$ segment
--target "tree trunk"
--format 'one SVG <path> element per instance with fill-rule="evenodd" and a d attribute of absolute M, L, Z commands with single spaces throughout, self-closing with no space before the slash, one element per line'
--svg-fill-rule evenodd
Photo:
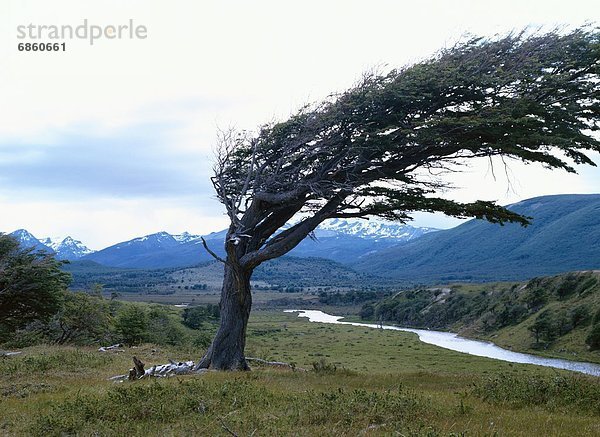
<path fill-rule="evenodd" d="M 208 368 L 218 370 L 249 370 L 244 354 L 246 335 L 246 330 L 252 304 L 250 285 L 251 269 L 244 269 L 225 264 L 224 278 L 220 304 L 220 326 L 214 339 L 207 352 L 197 365 L 196 369 Z"/>

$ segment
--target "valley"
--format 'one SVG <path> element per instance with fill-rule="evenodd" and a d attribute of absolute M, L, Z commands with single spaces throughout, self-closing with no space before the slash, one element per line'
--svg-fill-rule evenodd
<path fill-rule="evenodd" d="M 488 340 L 510 351 L 600 364 L 600 349 L 594 333 L 600 330 L 600 273 L 584 267 L 599 265 L 594 242 L 600 229 L 589 215 L 597 208 L 597 196 L 553 196 L 520 202 L 521 213 L 537 209 L 538 225 L 508 231 L 506 240 L 494 237 L 496 230 L 474 220 L 449 230 L 425 232 L 407 241 L 386 241 L 391 229 L 370 224 L 349 236 L 338 234 L 340 222 L 301 250 L 321 257 L 285 256 L 261 265 L 252 276 L 253 311 L 248 329 L 247 357 L 291 363 L 299 372 L 256 365 L 249 375 L 210 374 L 157 381 L 142 381 L 117 386 L 105 380 L 128 369 L 132 354 L 152 365 L 175 359 L 199 359 L 214 334 L 218 320 L 213 314 L 219 302 L 223 275 L 222 263 L 209 259 L 190 265 L 180 261 L 194 250 L 203 250 L 192 236 L 162 234 L 135 239 L 115 250 L 108 266 L 92 259 L 90 253 L 61 266 L 72 278 L 70 288 L 108 314 L 101 339 L 81 320 L 74 347 L 48 344 L 24 329 L 4 345 L 22 352 L 0 360 L 0 371 L 7 376 L 0 384 L 5 410 L 0 429 L 12 434 L 42 435 L 48 433 L 86 434 L 91 431 L 109 434 L 170 432 L 219 434 L 226 427 L 234 432 L 251 434 L 258 428 L 286 434 L 321 435 L 357 434 L 367 429 L 372 436 L 400 432 L 412 435 L 485 434 L 527 435 L 541 430 L 548 435 L 599 434 L 595 406 L 600 404 L 599 378 L 530 365 L 499 361 L 448 350 L 421 342 L 414 333 L 368 328 L 383 323 L 405 327 L 456 332 L 467 338 Z M 526 250 L 546 250 L 551 241 L 555 256 L 544 260 L 543 271 L 561 273 L 568 266 L 577 267 L 568 273 L 522 279 L 523 271 L 515 267 L 517 259 L 528 265 Z M 291 309 L 311 309 L 345 317 L 352 325 L 319 325 L 282 311 Z M 119 340 L 136 321 L 145 320 L 145 332 L 128 332 L 137 340 L 115 352 L 102 353 L 89 343 L 109 345 Z M 569 228 L 580 215 L 591 225 L 578 233 Z M 443 259 L 457 259 L 453 275 L 446 275 Z M 114 411 L 125 411 L 136 420 L 113 415 Z M 226 397 L 233 383 L 236 387 L 235 400 Z M 216 247 L 223 235 L 215 232 L 211 243 Z M 404 268 L 414 268 L 414 275 L 404 277 Z M 27 414 L 32 408 L 38 412 L 33 418 Z M 76 394 L 79 404 L 67 400 Z M 406 257 L 417 255 L 411 264 Z M 491 261 L 497 266 L 486 270 Z"/>

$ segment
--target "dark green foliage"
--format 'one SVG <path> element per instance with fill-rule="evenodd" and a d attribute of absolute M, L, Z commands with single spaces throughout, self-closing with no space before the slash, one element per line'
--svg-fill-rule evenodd
<path fill-rule="evenodd" d="M 363 303 L 367 301 L 372 301 L 383 297 L 389 293 L 383 292 L 361 291 L 353 290 L 342 293 L 338 291 L 334 293 L 322 291 L 319 294 L 319 302 L 328 305 L 354 305 Z"/>
<path fill-rule="evenodd" d="M 597 310 L 592 321 L 593 324 L 600 324 L 600 308 Z"/>
<path fill-rule="evenodd" d="M 181 318 L 177 315 L 173 314 L 168 308 L 160 306 L 151 306 L 147 313 L 148 324 L 147 327 L 147 333 L 145 337 L 145 341 L 156 344 L 167 345 L 181 345 L 185 343 L 186 339 L 186 334 L 181 324 Z"/>
<path fill-rule="evenodd" d="M 585 340 L 587 345 L 589 346 L 591 350 L 596 350 L 600 349 L 600 323 L 595 325 L 594 324 Z"/>
<path fill-rule="evenodd" d="M 43 252 L 32 252 L 32 250 L 21 249 L 17 241 L 8 235 L 0 234 L 0 315 L 0 334 L 13 332 L 35 320 L 47 320 L 60 309 L 62 302 L 62 292 L 67 287 L 71 277 L 60 270 L 61 262 L 57 261 L 54 256 Z"/>
<path fill-rule="evenodd" d="M 145 342 L 167 345 L 183 345 L 188 339 L 181 322 L 181 317 L 169 308 L 157 305 L 145 306 L 134 304 L 126 304 L 118 310 L 115 320 L 116 335 L 118 340 L 128 345 L 136 345 Z"/>
<path fill-rule="evenodd" d="M 465 158 L 501 155 L 528 162 L 540 162 L 549 167 L 574 171 L 571 165 L 552 151 L 560 151 L 577 163 L 593 164 L 583 151 L 600 149 L 600 143 L 589 131 L 597 129 L 597 102 L 591 97 L 598 92 L 598 30 L 589 26 L 568 33 L 552 32 L 534 35 L 514 34 L 494 40 L 474 38 L 442 51 L 431 59 L 381 75 L 366 75 L 359 85 L 317 106 L 308 106 L 284 122 L 264 126 L 255 138 L 240 136 L 227 139 L 214 181 L 218 197 L 230 209 L 244 196 L 257 196 L 264 204 L 266 218 L 273 207 L 306 205 L 306 210 L 314 212 L 320 209 L 309 202 L 317 199 L 333 202 L 322 218 L 372 215 L 405 221 L 411 211 L 440 211 L 452 216 L 481 218 L 494 223 L 529 223 L 526 217 L 489 202 L 480 201 L 464 204 L 430 196 L 443 186 L 443 182 L 424 178 L 416 171 L 422 168 L 446 168 Z"/>
<path fill-rule="evenodd" d="M 591 312 L 589 307 L 585 305 L 579 305 L 571 310 L 570 316 L 571 318 L 571 322 L 574 328 L 581 326 L 586 326 L 590 322 L 591 318 Z"/>
<path fill-rule="evenodd" d="M 577 292 L 582 296 L 584 296 L 590 292 L 597 286 L 599 282 L 597 277 L 593 276 L 590 275 L 586 280 L 581 282 L 577 288 Z"/>
<path fill-rule="evenodd" d="M 559 299 L 563 299 L 574 293 L 576 289 L 580 282 L 576 276 L 572 274 L 568 274 L 558 287 L 557 286 L 556 292 L 559 298 Z"/>
<path fill-rule="evenodd" d="M 49 326 L 51 333 L 51 337 L 59 344 L 63 344 L 68 342 L 87 343 L 99 340 L 105 340 L 109 338 L 110 324 L 111 319 L 108 302 L 98 295 L 91 295 L 81 292 L 67 292 L 63 293 L 64 302 L 62 307 L 54 317 Z"/>
<path fill-rule="evenodd" d="M 147 340 L 148 336 L 148 316 L 146 312 L 140 305 L 128 304 L 121 309 L 117 315 L 115 322 L 115 327 L 121 341 L 129 345 L 137 345 Z"/>
<path fill-rule="evenodd" d="M 464 323 L 469 323 L 479 318 L 486 319 L 483 329 L 488 330 L 519 323 L 528 312 L 525 305 L 516 298 L 517 294 L 515 290 L 504 290 L 500 293 L 489 295 L 485 293 L 473 294 L 463 294 L 446 288 L 442 295 L 439 289 L 420 289 L 396 294 L 395 298 L 382 300 L 376 306 L 374 318 L 378 319 L 389 320 L 404 326 L 439 328 L 447 329 L 457 322 Z"/>
<path fill-rule="evenodd" d="M 204 349 L 208 348 L 210 346 L 212 339 L 212 334 L 211 334 L 207 332 L 200 332 L 193 338 L 192 342 L 193 346 L 198 347 Z"/>
<path fill-rule="evenodd" d="M 553 314 L 547 310 L 539 314 L 536 318 L 534 322 L 528 329 L 534 334 L 536 343 L 540 343 L 540 341 L 550 342 L 560 335 L 559 334 Z"/>
<path fill-rule="evenodd" d="M 209 304 L 205 306 L 197 306 L 185 308 L 182 314 L 183 322 L 184 325 L 192 329 L 201 329 L 205 323 L 213 323 L 219 320 L 220 314 L 219 306 L 216 305 Z"/>
<path fill-rule="evenodd" d="M 359 313 L 360 318 L 363 319 L 371 319 L 374 317 L 375 313 L 375 308 L 374 304 L 370 303 L 368 303 L 363 305 Z"/>
<path fill-rule="evenodd" d="M 538 279 L 534 279 L 529 282 L 527 287 L 529 291 L 525 297 L 524 300 L 530 310 L 535 311 L 543 306 L 548 300 L 548 290 L 542 285 Z"/>

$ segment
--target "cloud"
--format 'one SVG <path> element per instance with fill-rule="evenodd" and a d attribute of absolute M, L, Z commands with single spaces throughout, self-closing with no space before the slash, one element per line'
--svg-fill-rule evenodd
<path fill-rule="evenodd" d="M 404 2 L 379 1 L 369 5 L 359 0 L 322 2 L 318 0 L 290 3 L 272 0 L 223 2 L 144 0 L 88 2 L 77 0 L 33 1 L 1 0 L 0 5 L 0 57 L 6 61 L 0 71 L 0 231 L 25 226 L 38 235 L 69 233 L 96 246 L 159 230 L 207 232 L 227 226 L 210 184 L 212 147 L 217 127 L 237 126 L 247 130 L 273 119 L 283 119 L 303 104 L 351 86 L 362 72 L 380 64 L 384 70 L 422 59 L 466 33 L 492 35 L 531 25 L 578 24 L 589 20 L 589 0 L 506 1 L 493 3 L 475 0 Z M 599 190 L 600 174 L 597 169 L 583 171 L 580 177 L 515 166 L 517 194 L 506 195 L 506 180 L 493 181 L 485 163 L 453 178 L 459 189 L 447 196 L 465 201 L 486 197 L 506 204 L 519 198 L 552 192 L 587 192 Z M 28 23 L 77 24 L 85 18 L 99 24 L 125 23 L 131 18 L 149 28 L 146 41 L 100 41 L 91 48 L 85 41 L 70 41 L 66 53 L 18 53 L 15 26 Z"/>
<path fill-rule="evenodd" d="M 95 197 L 88 199 L 58 201 L 54 199 L 46 200 L 32 200 L 28 198 L 20 200 L 3 198 L 0 194 L 0 232 L 11 232 L 19 228 L 25 228 L 39 238 L 49 236 L 64 237 L 68 235 L 80 240 L 93 249 L 101 249 L 110 245 L 137 237 L 161 231 L 177 234 L 187 231 L 197 234 L 207 234 L 225 227 L 223 212 L 218 202 L 208 197 L 184 202 L 177 200 L 141 198 L 137 199 L 120 199 Z"/>
<path fill-rule="evenodd" d="M 210 153 L 205 149 L 178 148 L 173 142 L 178 126 L 166 123 L 160 124 L 136 124 L 103 134 L 90 127 L 82 126 L 55 135 L 60 139 L 50 139 L 46 142 L 10 143 L 0 143 L 0 179 L 3 191 L 30 191 L 51 192 L 57 197 L 110 196 L 119 198 L 138 197 L 168 197 L 191 196 L 200 194 L 207 195 L 212 192 L 208 176 L 210 172 Z"/>

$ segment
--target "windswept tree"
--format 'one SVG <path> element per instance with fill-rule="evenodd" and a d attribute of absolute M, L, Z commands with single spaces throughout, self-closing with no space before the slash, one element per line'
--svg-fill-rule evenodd
<path fill-rule="evenodd" d="M 594 164 L 584 152 L 600 150 L 600 142 L 593 136 L 598 129 L 600 48 L 598 29 L 589 27 L 571 31 L 529 35 L 525 32 L 495 39 L 474 38 L 442 51 L 430 59 L 386 74 L 368 74 L 354 87 L 319 104 L 305 107 L 286 121 L 262 126 L 255 135 L 229 131 L 221 133 L 212 183 L 231 221 L 225 241 L 226 259 L 211 254 L 225 264 L 220 327 L 211 345 L 196 367 L 220 369 L 248 369 L 244 354 L 246 331 L 252 301 L 250 281 L 254 269 L 262 263 L 287 253 L 313 232 L 320 223 L 330 218 L 379 217 L 404 222 L 415 211 L 436 211 L 460 218 L 474 217 L 496 223 L 514 222 L 526 225 L 529 219 L 488 201 L 460 203 L 435 196 L 446 185 L 443 178 L 450 171 L 460 171 L 460 165 L 470 159 L 499 157 L 543 164 L 548 168 L 574 172 L 573 164 Z M 294 218 L 295 225 L 281 229 Z"/>

